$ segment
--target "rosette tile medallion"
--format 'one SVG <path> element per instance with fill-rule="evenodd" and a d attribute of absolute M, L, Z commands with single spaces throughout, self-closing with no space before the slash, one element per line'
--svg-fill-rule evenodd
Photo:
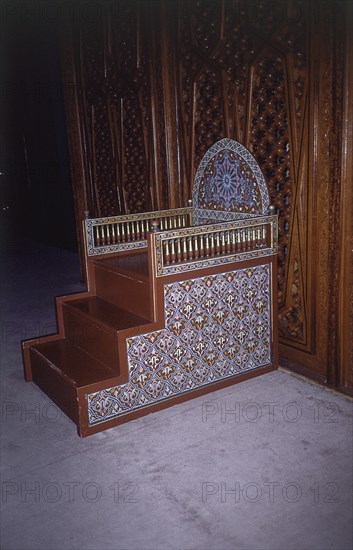
<path fill-rule="evenodd" d="M 195 210 L 195 219 L 199 221 L 205 219 L 224 220 L 263 215 L 267 213 L 269 204 L 267 187 L 261 171 L 255 160 L 247 149 L 239 143 L 233 140 L 225 138 L 212 146 L 205 155 L 198 168 L 195 179 L 193 191 L 193 203 Z"/>

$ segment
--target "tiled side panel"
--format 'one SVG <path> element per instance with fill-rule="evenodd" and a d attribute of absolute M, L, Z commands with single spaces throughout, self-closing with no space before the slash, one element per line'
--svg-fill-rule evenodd
<path fill-rule="evenodd" d="M 130 377 L 128 383 L 88 395 L 88 412 L 91 425 L 126 412 L 146 406 L 220 380 L 235 376 L 242 372 L 271 364 L 271 341 L 270 266 L 267 264 L 164 285 L 165 325 L 164 329 L 126 339 Z"/>

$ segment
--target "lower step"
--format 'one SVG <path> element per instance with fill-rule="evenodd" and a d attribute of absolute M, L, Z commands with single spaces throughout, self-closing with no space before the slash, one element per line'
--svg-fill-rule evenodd
<path fill-rule="evenodd" d="M 60 339 L 36 345 L 30 348 L 30 361 L 33 380 L 64 412 L 68 416 L 78 425 L 80 418 L 80 399 L 88 390 L 93 391 L 99 388 L 101 384 L 105 386 L 114 385 L 118 379 L 116 373 L 106 366 L 93 358 L 66 339 Z"/>

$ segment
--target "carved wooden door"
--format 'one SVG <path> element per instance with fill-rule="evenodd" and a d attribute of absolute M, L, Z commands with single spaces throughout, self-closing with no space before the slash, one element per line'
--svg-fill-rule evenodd
<path fill-rule="evenodd" d="M 352 173 L 342 156 L 344 135 L 350 134 L 343 122 L 351 107 L 344 100 L 348 82 L 343 81 L 347 59 L 351 54 L 344 22 L 351 14 L 346 2 L 266 1 L 213 0 L 193 1 L 106 2 L 95 18 L 81 18 L 72 29 L 66 29 L 64 51 L 65 82 L 73 83 L 66 92 L 77 219 L 85 209 L 95 216 L 184 206 L 190 196 L 196 168 L 207 149 L 220 138 L 229 137 L 241 142 L 254 154 L 262 169 L 279 216 L 279 242 L 278 275 L 281 364 L 350 392 L 353 386 L 351 369 L 341 363 L 352 358 L 352 349 L 346 345 L 352 313 L 347 311 L 351 278 L 348 244 L 342 253 L 342 231 L 352 232 L 348 214 L 344 216 L 345 230 L 340 223 L 342 209 L 351 204 L 351 192 L 342 183 L 342 172 Z M 344 263 L 345 289 L 341 289 L 339 271 L 343 257 Z"/>

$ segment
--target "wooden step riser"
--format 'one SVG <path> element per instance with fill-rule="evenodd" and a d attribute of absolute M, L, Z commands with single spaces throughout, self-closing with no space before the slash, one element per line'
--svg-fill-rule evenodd
<path fill-rule="evenodd" d="M 80 414 L 78 402 L 78 396 L 77 391 L 72 382 L 65 379 L 46 358 L 36 352 L 36 350 L 31 349 L 30 352 L 31 367 L 33 382 L 45 392 L 56 405 L 75 423 L 79 425 L 79 418 Z"/>
<path fill-rule="evenodd" d="M 120 307 L 147 319 L 151 319 L 151 295 L 149 285 L 147 282 L 140 281 L 96 266 L 95 269 L 96 293 L 99 297 Z"/>
<path fill-rule="evenodd" d="M 63 314 L 65 337 L 74 344 L 99 361 L 105 364 L 119 375 L 118 345 L 117 338 L 117 333 L 113 330 L 109 331 L 104 327 L 100 326 L 98 321 L 91 322 L 75 312 L 69 305 L 63 304 Z"/>

